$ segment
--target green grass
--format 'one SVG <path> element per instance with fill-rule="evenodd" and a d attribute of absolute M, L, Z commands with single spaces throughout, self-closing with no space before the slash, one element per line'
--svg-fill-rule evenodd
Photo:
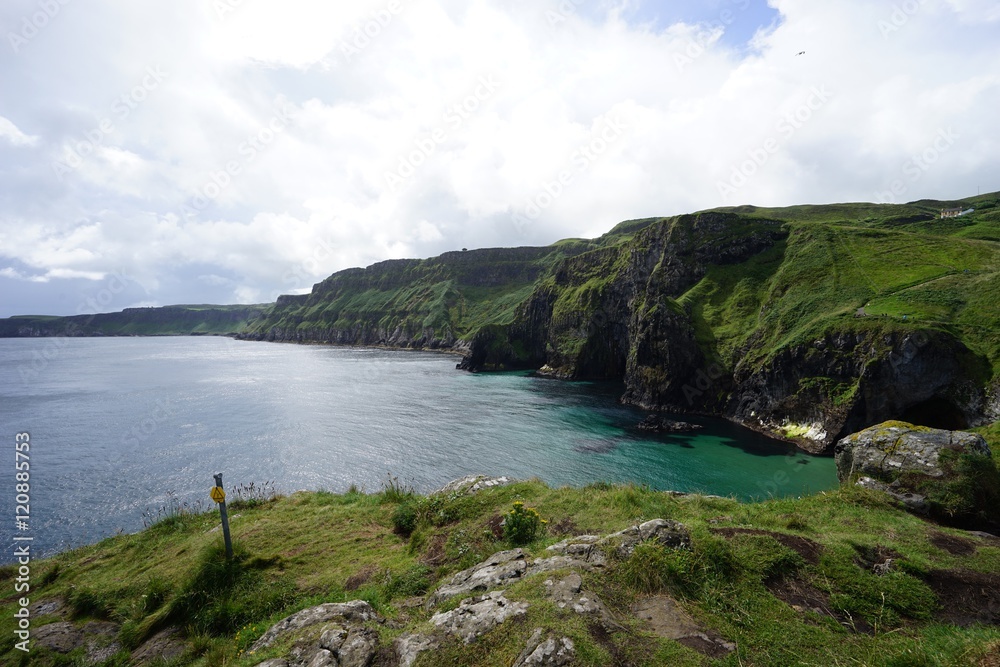
<path fill-rule="evenodd" d="M 519 582 L 506 595 L 530 603 L 527 619 L 509 623 L 469 646 L 451 642 L 417 664 L 509 665 L 535 626 L 575 641 L 580 665 L 607 665 L 615 653 L 639 665 L 708 663 L 695 651 L 647 633 L 626 611 L 632 601 L 649 594 L 670 594 L 703 626 L 739 644 L 739 652 L 717 664 L 972 665 L 1000 640 L 1000 627 L 949 627 L 934 619 L 940 603 L 921 577 L 933 569 L 962 569 L 987 573 L 1000 571 L 1000 548 L 981 546 L 974 554 L 959 556 L 940 549 L 930 539 L 935 532 L 958 534 L 902 512 L 876 493 L 850 488 L 803 498 L 744 504 L 729 499 L 671 495 L 641 487 L 599 484 L 580 489 L 548 487 L 539 482 L 523 482 L 474 494 L 424 498 L 390 483 L 378 494 L 299 493 L 245 509 L 232 524 L 238 559 L 228 564 L 222 556 L 216 513 L 194 514 L 33 563 L 33 601 L 63 596 L 78 619 L 106 618 L 122 624 L 122 644 L 132 649 L 162 627 L 181 626 L 192 648 L 176 665 L 249 665 L 284 654 L 288 641 L 259 656 L 244 651 L 272 623 L 295 610 L 323 602 L 364 598 L 397 624 L 381 631 L 385 640 L 406 631 L 426 629 L 430 611 L 399 607 L 400 601 L 433 590 L 442 579 L 510 545 L 491 526 L 519 500 L 538 511 L 548 529 L 526 545 L 528 552 L 543 556 L 544 547 L 562 538 L 556 530 L 603 535 L 658 516 L 681 521 L 692 530 L 692 550 L 675 552 L 646 544 L 601 572 L 584 573 L 585 588 L 599 595 L 622 622 L 622 629 L 603 639 L 594 635 L 585 618 L 557 609 L 545 596 L 544 575 Z M 849 632 L 836 619 L 794 609 L 773 595 L 767 585 L 787 577 L 823 593 L 832 611 L 867 628 L 867 634 Z M 898 554 L 897 568 L 881 578 L 858 565 L 858 559 L 883 548 Z M 416 508 L 413 530 L 408 537 L 395 531 L 393 515 L 406 503 Z M 800 537 L 818 544 L 819 556 L 807 560 L 783 540 Z M 3 602 L 0 635 L 11 636 L 14 600 Z M 63 665 L 60 657 L 38 649 L 31 664 Z M 10 641 L 0 646 L 0 663 L 18 664 Z M 743 531 L 726 537 L 719 529 L 770 531 L 784 537 Z M 11 567 L 1 575 L 9 584 Z"/>

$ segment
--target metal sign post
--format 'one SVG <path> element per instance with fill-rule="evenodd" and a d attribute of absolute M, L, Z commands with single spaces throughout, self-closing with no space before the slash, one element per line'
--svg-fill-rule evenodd
<path fill-rule="evenodd" d="M 213 500 L 219 504 L 227 560 L 231 560 L 233 556 L 232 546 L 226 505 L 225 500 L 225 492 L 223 488 L 222 473 L 218 473 L 214 475 L 216 486 L 211 490 L 210 495 Z"/>

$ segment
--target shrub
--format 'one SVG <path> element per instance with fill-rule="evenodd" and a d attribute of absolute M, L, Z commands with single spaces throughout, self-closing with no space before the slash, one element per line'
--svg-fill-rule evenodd
<path fill-rule="evenodd" d="M 415 503 L 411 501 L 399 504 L 393 512 L 392 516 L 392 520 L 395 532 L 404 537 L 409 537 L 416 527 L 418 520 L 418 511 Z"/>
<path fill-rule="evenodd" d="M 528 544 L 538 537 L 547 522 L 539 514 L 534 508 L 525 508 L 523 501 L 514 501 L 512 510 L 506 514 L 504 526 L 504 534 L 506 539 L 516 546 Z"/>

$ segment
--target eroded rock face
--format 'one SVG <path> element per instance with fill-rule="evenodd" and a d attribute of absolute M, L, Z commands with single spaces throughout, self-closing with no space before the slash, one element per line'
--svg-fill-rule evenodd
<path fill-rule="evenodd" d="M 991 453 L 986 441 L 980 435 L 959 431 L 949 431 L 916 426 L 902 422 L 885 422 L 844 438 L 837 443 L 835 453 L 839 480 L 844 481 L 858 475 L 891 484 L 907 473 L 919 474 L 934 478 L 943 478 L 946 474 L 940 459 L 943 451 L 948 450 L 957 453 L 990 457 Z"/>

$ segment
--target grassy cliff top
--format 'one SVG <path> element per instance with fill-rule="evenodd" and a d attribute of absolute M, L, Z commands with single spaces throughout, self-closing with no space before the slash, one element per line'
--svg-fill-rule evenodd
<path fill-rule="evenodd" d="M 1000 541 L 935 525 L 901 511 L 880 494 L 853 487 L 802 498 L 742 504 L 731 499 L 666 493 L 642 487 L 598 484 L 579 489 L 553 489 L 535 480 L 468 493 L 416 496 L 392 479 L 377 493 L 300 492 L 286 497 L 232 491 L 229 506 L 237 558 L 231 567 L 221 565 L 217 512 L 189 513 L 175 506 L 143 532 L 116 537 L 31 564 L 32 633 L 41 634 L 46 624 L 71 623 L 76 627 L 105 627 L 103 665 L 131 665 L 131 653 L 166 628 L 177 627 L 175 665 L 251 665 L 288 654 L 297 633 L 251 655 L 248 648 L 275 622 L 295 611 L 327 602 L 367 600 L 386 621 L 369 624 L 385 647 L 407 632 L 429 632 L 431 614 L 458 606 L 458 598 L 427 607 L 421 603 L 449 576 L 512 546 L 498 522 L 520 501 L 547 521 L 542 532 L 524 545 L 529 556 L 546 557 L 545 547 L 573 535 L 611 533 L 656 517 L 680 521 L 691 531 L 690 551 L 643 544 L 628 558 L 612 559 L 605 569 L 581 572 L 583 591 L 603 601 L 619 626 L 609 631 L 551 601 L 545 582 L 566 574 L 559 571 L 525 577 L 505 590 L 509 600 L 529 603 L 525 618 L 510 621 L 467 645 L 456 639 L 420 656 L 416 665 L 511 665 L 535 627 L 573 640 L 579 665 L 988 665 L 1000 649 Z M 735 653 L 713 660 L 690 646 L 661 636 L 632 611 L 636 602 L 669 597 L 706 633 L 737 644 Z M 16 594 L 2 600 L 0 660 L 4 664 L 56 665 L 85 664 L 85 646 L 64 654 L 35 645 L 29 657 L 14 649 Z M 11 565 L 0 570 L 3 585 L 11 592 L 17 569 Z M 879 575 L 872 567 L 893 558 L 889 572 Z M 394 664 L 385 653 L 374 664 Z M 986 432 L 996 450 L 998 432 Z"/>

